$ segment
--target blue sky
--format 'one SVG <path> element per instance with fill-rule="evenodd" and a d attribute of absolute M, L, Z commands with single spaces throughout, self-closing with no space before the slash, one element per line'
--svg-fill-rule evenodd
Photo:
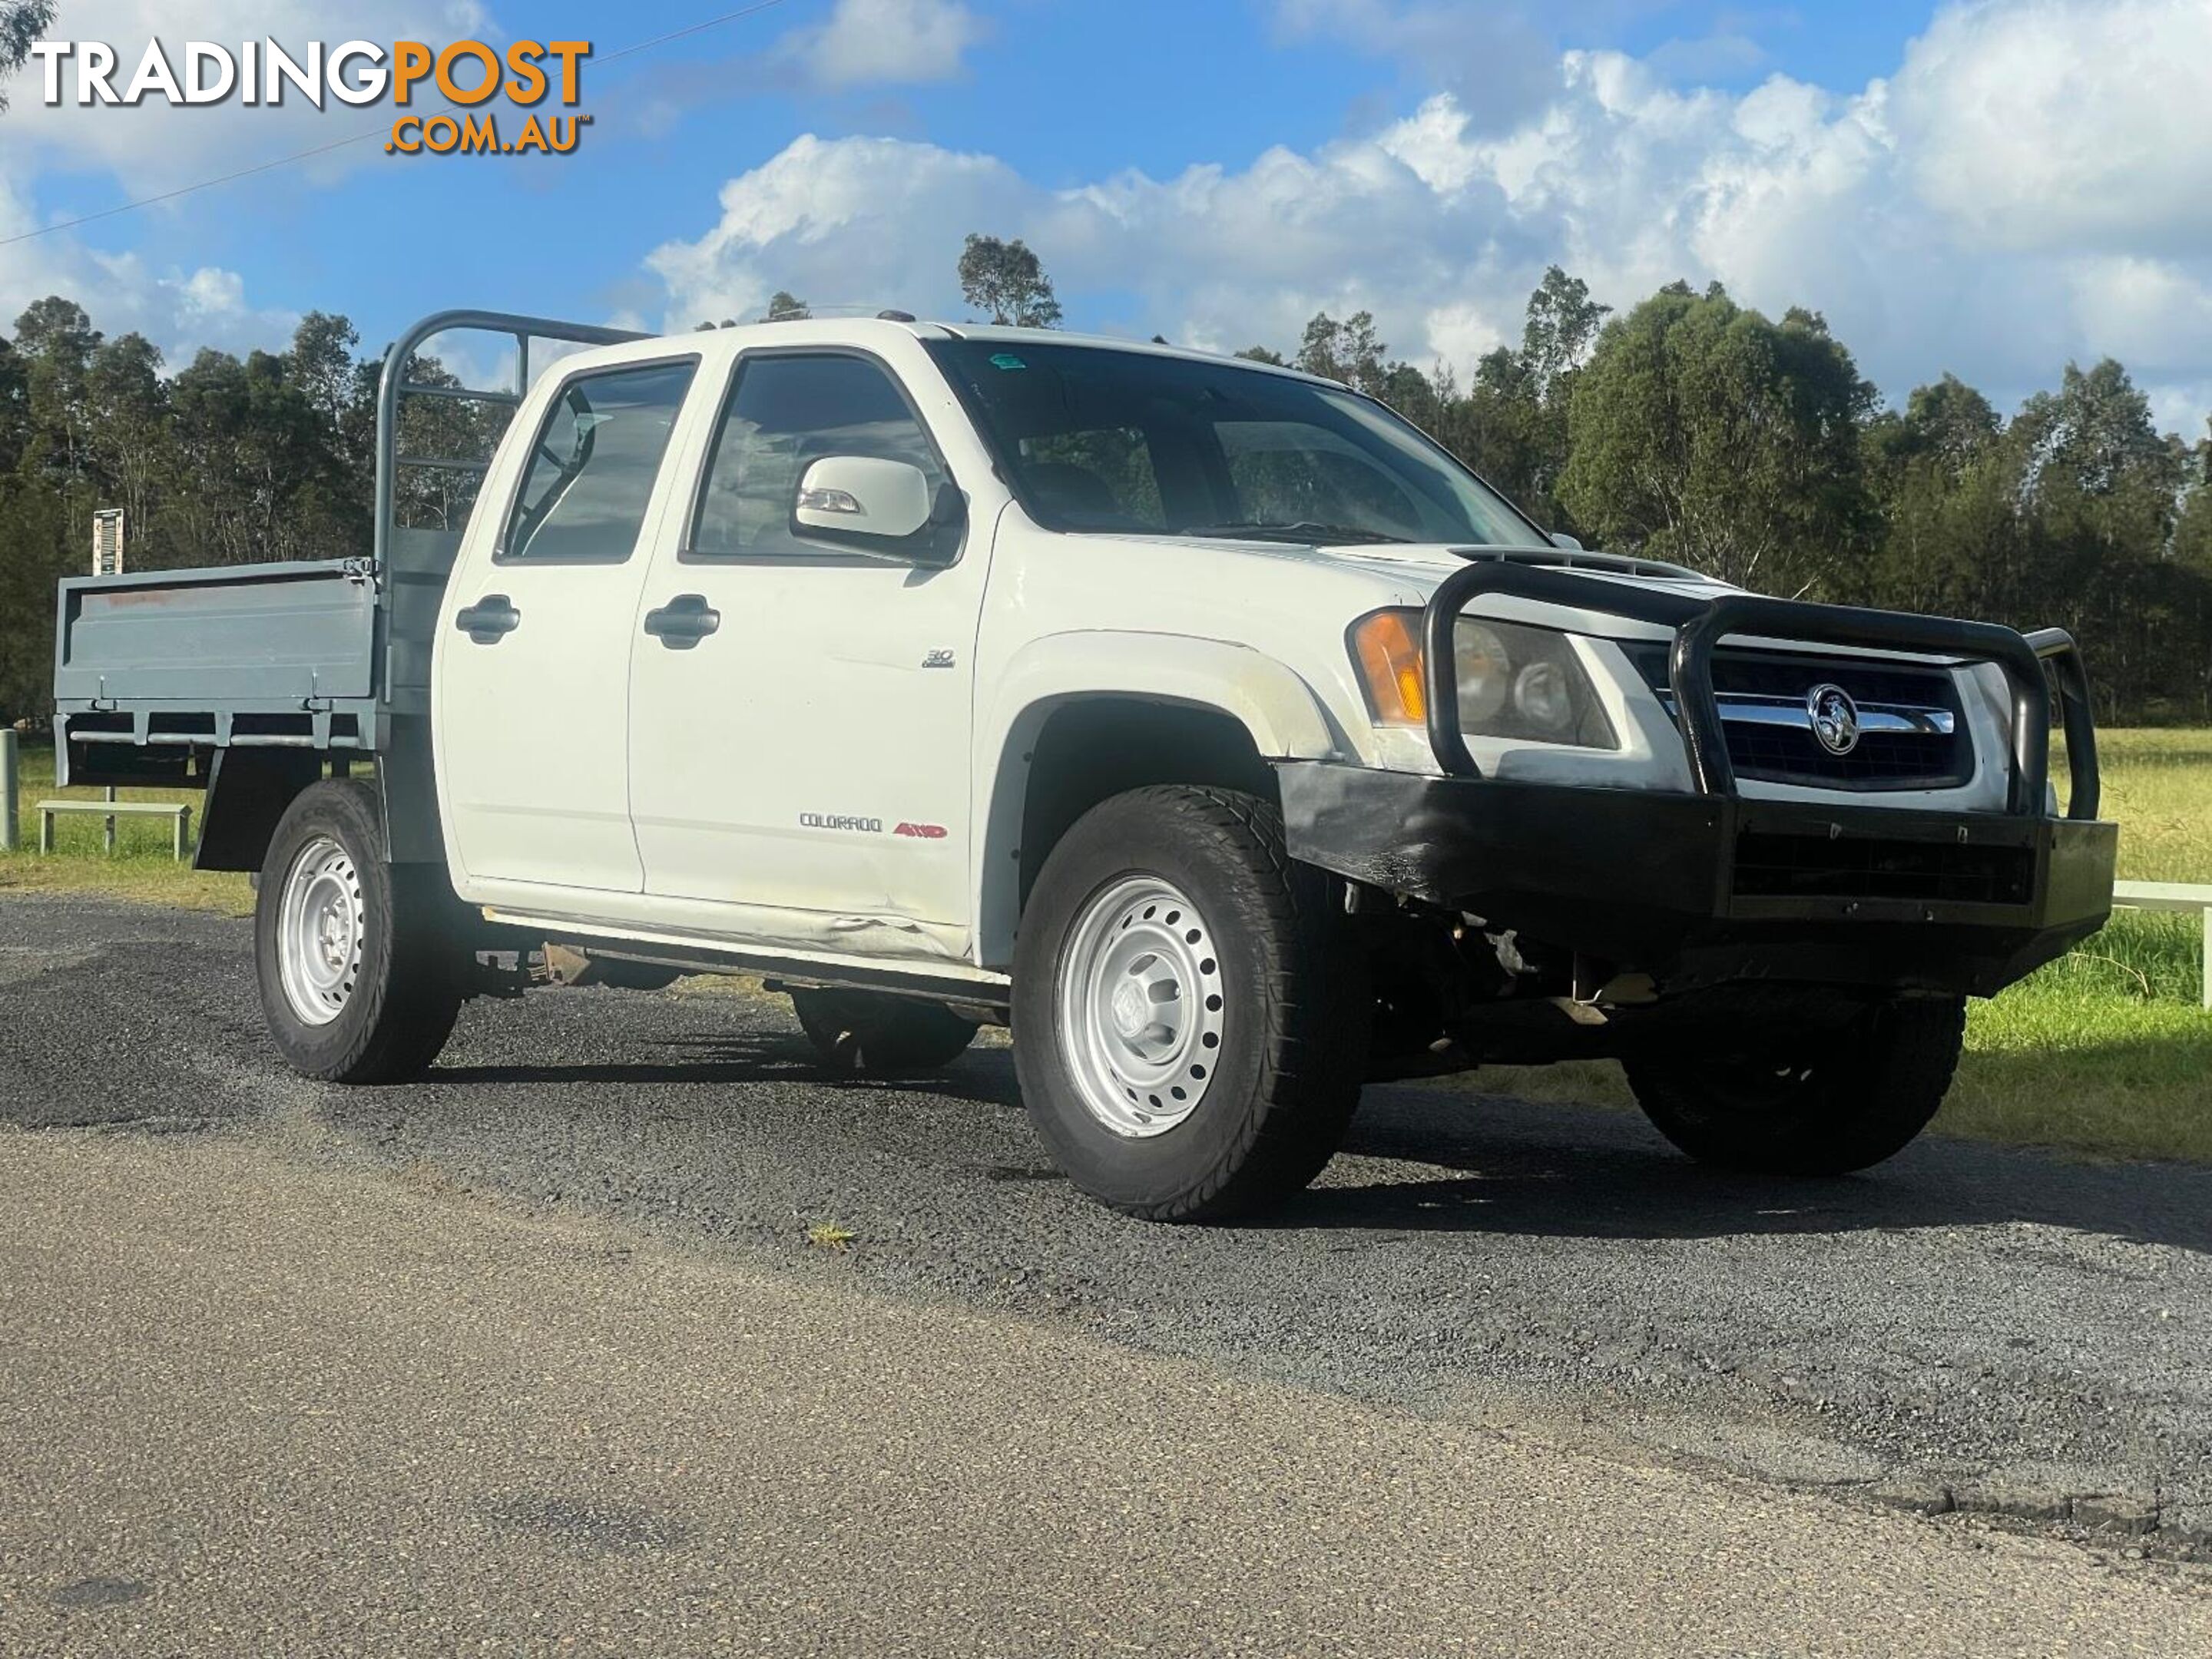
<path fill-rule="evenodd" d="M 1314 309 L 1372 307 L 1397 352 L 1460 368 L 1517 329 L 1521 299 L 1553 259 L 1624 307 L 1672 276 L 1723 281 L 1749 303 L 1821 308 L 1887 394 L 1954 369 L 2012 403 L 2075 358 L 2117 353 L 2153 391 L 2162 417 L 2196 434 L 2212 383 L 2212 9 L 2201 0 L 1992 0 L 1987 3 L 1736 5 L 1615 0 L 1492 6 L 1420 0 L 789 0 L 765 12 L 585 73 L 592 126 L 578 155 L 557 159 L 387 158 L 378 143 L 0 250 L 0 313 L 53 288 L 82 298 L 106 328 L 142 327 L 177 359 L 201 344 L 276 343 L 305 309 L 346 311 L 374 346 L 417 313 L 464 302 L 671 327 L 757 307 L 778 285 L 817 300 L 959 313 L 951 258 L 966 229 L 1024 235 L 1058 278 L 1072 324 L 1224 346 L 1290 343 Z M 382 125 L 389 111 L 47 110 L 27 78 L 0 121 L 0 238 Z M 730 9 L 733 0 L 631 4 L 233 0 L 188 31 L 201 39 L 590 38 L 602 56 Z M 63 0 L 58 37 L 108 40 L 130 61 L 152 32 L 185 39 L 156 0 Z"/>

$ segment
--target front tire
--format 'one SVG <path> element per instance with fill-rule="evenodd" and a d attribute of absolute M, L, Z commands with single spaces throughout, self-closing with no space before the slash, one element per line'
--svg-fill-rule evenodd
<path fill-rule="evenodd" d="M 393 866 L 387 860 L 377 797 L 364 781 L 332 780 L 316 783 L 301 793 L 281 819 L 265 859 L 255 909 L 257 969 L 265 1024 L 288 1064 L 304 1076 L 347 1084 L 389 1083 L 416 1077 L 434 1061 L 452 1032 L 464 994 L 453 965 L 452 901 L 440 870 Z"/>
<path fill-rule="evenodd" d="M 1881 1003 L 1840 1029 L 1792 1049 L 1723 1057 L 1632 1060 L 1624 1068 L 1639 1103 L 1661 1133 L 1693 1159 L 1718 1167 L 1769 1175 L 1826 1177 L 1862 1170 L 1889 1158 L 1913 1140 L 1932 1119 L 1949 1088 L 1962 1046 L 1966 1004 L 1960 998 L 1929 998 Z"/>
<path fill-rule="evenodd" d="M 1140 788 L 1108 799 L 1077 821 L 1045 860 L 1020 921 L 1013 981 L 1013 1043 L 1023 1099 L 1049 1152 L 1079 1189 L 1121 1212 L 1149 1220 L 1215 1220 L 1255 1212 L 1304 1189 L 1334 1155 L 1356 1105 L 1366 1053 L 1363 960 L 1340 934 L 1326 876 L 1287 857 L 1277 809 L 1250 795 L 1217 788 L 1176 786 Z"/>

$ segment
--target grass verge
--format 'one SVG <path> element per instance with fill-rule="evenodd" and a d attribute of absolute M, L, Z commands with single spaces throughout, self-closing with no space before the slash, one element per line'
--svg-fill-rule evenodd
<path fill-rule="evenodd" d="M 103 820 L 86 814 L 57 817 L 54 854 L 39 854 L 37 801 L 48 799 L 99 799 L 102 792 L 90 788 L 57 790 L 54 787 L 54 755 L 50 746 L 25 744 L 17 799 L 22 848 L 13 853 L 0 852 L 0 895 L 11 891 L 88 892 L 123 899 L 174 905 L 237 915 L 251 914 L 254 898 L 246 878 L 240 874 L 199 872 L 173 859 L 170 825 L 161 820 L 118 818 L 116 851 L 106 851 Z M 197 816 L 204 802 L 198 793 L 132 789 L 123 793 L 125 799 L 191 804 Z"/>

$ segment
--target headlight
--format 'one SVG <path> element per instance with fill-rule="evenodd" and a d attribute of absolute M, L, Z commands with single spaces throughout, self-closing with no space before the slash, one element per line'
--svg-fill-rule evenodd
<path fill-rule="evenodd" d="M 1616 750 L 1619 740 L 1568 638 L 1555 631 L 1512 623 L 1462 617 L 1454 629 L 1460 725 L 1463 735 L 1523 739 Z M 1391 609 L 1363 617 L 1351 630 L 1352 650 L 1374 718 L 1378 725 L 1420 726 L 1425 723 L 1425 680 L 1420 641 L 1421 612 Z"/>

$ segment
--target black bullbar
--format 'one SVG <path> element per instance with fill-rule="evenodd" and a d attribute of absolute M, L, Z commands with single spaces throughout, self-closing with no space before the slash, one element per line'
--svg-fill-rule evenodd
<path fill-rule="evenodd" d="M 2109 915 L 2118 830 L 2096 817 L 2100 792 L 2087 680 L 2075 642 L 2059 629 L 2027 636 L 2002 626 L 1734 594 L 1711 600 L 1503 561 L 1472 564 L 1445 580 L 1427 607 L 1424 626 L 1428 734 L 1442 777 L 1309 761 L 1279 764 L 1290 853 L 1358 883 L 1460 911 L 1622 970 L 1649 974 L 1662 994 L 1747 978 L 1992 994 L 2095 931 Z M 2013 727 L 2006 812 L 1969 812 L 1744 799 L 1738 792 L 1711 678 L 1713 650 L 1723 637 L 1744 635 L 1998 663 L 2011 685 Z M 1669 678 L 1695 791 L 1692 794 L 1511 781 L 1482 776 L 1460 733 L 1453 630 L 1468 601 L 1494 592 L 1672 627 Z M 2046 670 L 2059 689 L 2071 786 L 2066 817 L 2046 812 L 2051 701 Z"/>

